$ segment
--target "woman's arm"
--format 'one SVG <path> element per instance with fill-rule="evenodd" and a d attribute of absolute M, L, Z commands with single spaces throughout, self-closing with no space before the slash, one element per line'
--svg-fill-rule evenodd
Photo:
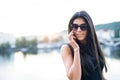
<path fill-rule="evenodd" d="M 103 80 L 107 80 L 104 76 L 103 71 L 102 74 Z"/>
<path fill-rule="evenodd" d="M 68 45 L 63 45 L 61 49 L 62 57 L 67 73 L 67 77 L 68 75 L 69 80 L 80 80 L 81 78 L 81 73 L 82 73 L 81 69 L 82 71 L 81 66 L 80 54 L 79 50 L 80 50 L 78 45 L 75 40 L 76 36 L 75 38 L 73 31 L 71 31 L 68 36 L 69 40 L 70 40 L 70 44 L 73 48 L 74 54 L 74 58 L 72 58 L 72 53 Z"/>
<path fill-rule="evenodd" d="M 70 49 L 68 45 L 63 45 L 61 49 L 61 53 L 62 59 L 64 63 L 66 69 L 67 75 L 67 76 L 69 79 L 70 80 L 80 80 L 81 78 L 81 74 L 82 76 L 81 72 L 82 68 L 81 70 L 81 63 L 80 59 L 79 48 L 74 48 L 74 59 L 72 58 L 72 54 Z"/>

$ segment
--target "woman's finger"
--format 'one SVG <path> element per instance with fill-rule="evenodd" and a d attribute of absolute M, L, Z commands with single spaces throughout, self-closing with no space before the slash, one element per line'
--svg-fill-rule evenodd
<path fill-rule="evenodd" d="M 74 31 L 71 31 L 68 36 L 69 38 L 70 39 L 71 39 L 74 33 L 72 32 Z"/>

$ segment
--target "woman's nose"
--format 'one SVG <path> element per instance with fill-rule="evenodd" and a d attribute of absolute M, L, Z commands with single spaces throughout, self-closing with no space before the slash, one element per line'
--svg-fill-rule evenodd
<path fill-rule="evenodd" d="M 77 31 L 81 31 L 81 29 L 82 28 L 78 27 Z"/>

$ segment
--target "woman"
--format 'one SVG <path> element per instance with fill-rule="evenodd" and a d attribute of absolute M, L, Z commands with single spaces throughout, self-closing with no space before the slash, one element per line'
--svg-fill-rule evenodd
<path fill-rule="evenodd" d="M 68 31 L 69 35 L 68 35 L 70 43 L 69 41 L 69 43 L 62 46 L 61 49 L 61 53 L 62 59 L 64 63 L 66 70 L 68 79 L 71 80 L 105 80 L 103 76 L 103 68 L 105 67 L 106 72 L 107 70 L 107 69 L 103 52 L 102 51 L 99 43 L 97 37 L 93 23 L 91 18 L 87 12 L 85 11 L 79 11 L 81 12 L 76 12 L 72 17 L 69 22 L 68 29 Z"/>

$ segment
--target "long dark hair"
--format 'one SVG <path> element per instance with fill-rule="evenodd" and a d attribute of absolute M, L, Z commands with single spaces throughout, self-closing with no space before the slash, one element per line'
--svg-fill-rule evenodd
<path fill-rule="evenodd" d="M 80 47 L 80 48 L 83 48 L 83 49 L 80 49 L 80 55 L 81 55 L 81 64 L 83 64 L 81 65 L 82 66 L 82 72 L 83 74 L 87 74 L 89 72 L 85 69 L 90 67 L 90 65 L 94 65 L 90 62 L 91 60 L 89 60 L 91 58 L 87 56 L 85 54 L 82 54 L 82 53 L 88 53 L 89 52 L 91 56 L 91 54 L 95 57 L 96 62 L 98 66 L 98 69 L 99 69 L 99 74 L 101 75 L 101 78 L 103 78 L 102 74 L 101 63 L 100 63 L 100 59 L 105 67 L 105 71 L 107 71 L 106 61 L 105 61 L 105 58 L 103 52 L 100 46 L 99 42 L 97 37 L 96 32 L 94 27 L 93 22 L 90 16 L 89 15 L 86 11 L 80 11 L 80 12 L 77 12 L 72 17 L 70 20 L 68 25 L 68 33 L 70 33 L 71 32 L 71 28 L 70 27 L 74 20 L 78 18 L 83 18 L 88 25 L 88 30 L 87 30 L 87 37 L 86 37 L 86 40 L 87 40 L 87 47 L 85 47 L 85 48 L 89 48 L 89 49 L 87 49 L 87 51 L 86 50 L 83 50 L 84 48 L 83 47 L 85 46 L 82 46 L 82 44 L 80 43 L 80 41 L 77 40 L 77 42 Z M 86 59 L 89 59 L 87 60 L 87 63 L 86 63 Z M 87 64 L 85 65 L 85 64 Z M 86 51 L 86 52 L 85 51 Z M 86 58 L 87 57 L 87 58 Z M 92 66 L 91 67 L 92 67 Z"/>

